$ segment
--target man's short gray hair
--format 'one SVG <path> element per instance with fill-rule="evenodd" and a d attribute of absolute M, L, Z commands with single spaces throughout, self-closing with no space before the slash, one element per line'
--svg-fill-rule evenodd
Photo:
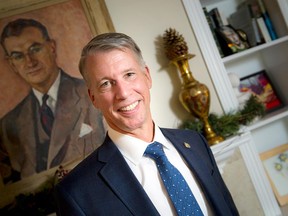
<path fill-rule="evenodd" d="M 128 49 L 132 51 L 135 55 L 139 62 L 140 66 L 144 69 L 145 65 L 145 63 L 140 49 L 133 39 L 125 34 L 121 33 L 106 33 L 95 36 L 84 48 L 83 47 L 79 64 L 79 70 L 81 74 L 87 83 L 89 85 L 89 81 L 87 77 L 85 66 L 87 56 L 94 54 L 98 52 L 104 52 L 114 50 L 116 49 L 121 50 Z"/>

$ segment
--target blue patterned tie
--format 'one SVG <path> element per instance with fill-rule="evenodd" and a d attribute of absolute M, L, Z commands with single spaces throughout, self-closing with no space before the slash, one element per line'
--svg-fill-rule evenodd
<path fill-rule="evenodd" d="M 168 193 L 179 216 L 187 216 L 189 215 L 202 216 L 203 214 L 196 200 L 187 183 L 181 174 L 168 160 L 163 150 L 163 145 L 157 142 L 154 142 L 148 146 L 144 154 L 144 155 L 149 157 L 153 159 L 156 164 L 161 177 L 164 184 Z"/>
<path fill-rule="evenodd" d="M 40 112 L 41 122 L 44 130 L 50 137 L 51 133 L 52 127 L 54 119 L 53 113 L 50 108 L 47 104 L 47 100 L 49 97 L 49 95 L 45 94 L 44 94 L 42 98 L 42 102 L 43 101 L 41 108 L 40 106 Z"/>

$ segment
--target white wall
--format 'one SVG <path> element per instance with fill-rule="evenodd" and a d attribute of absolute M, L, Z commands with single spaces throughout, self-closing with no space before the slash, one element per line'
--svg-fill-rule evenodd
<path fill-rule="evenodd" d="M 158 40 L 162 37 L 166 29 L 170 28 L 175 28 L 185 39 L 189 48 L 189 52 L 197 56 L 189 61 L 191 71 L 197 80 L 207 85 L 211 93 L 211 112 L 222 113 L 222 109 L 214 89 L 198 46 L 181 1 L 177 0 L 105 0 L 106 4 L 113 22 L 116 31 L 125 33 L 133 38 L 142 50 L 144 59 L 149 67 L 153 82 L 153 86 L 151 92 L 152 97 L 151 106 L 154 119 L 159 126 L 166 127 L 172 127 L 176 128 L 184 120 L 191 118 L 190 114 L 184 110 L 177 97 L 181 87 L 181 80 L 178 71 L 175 66 L 170 65 Z"/>

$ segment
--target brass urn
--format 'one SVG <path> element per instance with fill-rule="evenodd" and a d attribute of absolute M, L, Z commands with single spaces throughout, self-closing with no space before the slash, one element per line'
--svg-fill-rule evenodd
<path fill-rule="evenodd" d="M 204 126 L 204 133 L 209 145 L 213 145 L 219 143 L 225 139 L 221 136 L 217 135 L 213 130 L 208 120 L 210 105 L 210 93 L 208 88 L 205 84 L 201 83 L 194 78 L 190 70 L 188 60 L 194 57 L 196 55 L 189 54 L 187 45 L 182 36 L 178 34 L 175 30 L 170 28 L 166 33 L 163 38 L 166 43 L 165 45 L 166 49 L 166 54 L 173 64 L 179 69 L 182 81 L 182 88 L 179 94 L 179 98 L 182 105 L 186 110 L 194 116 L 202 121 Z"/>

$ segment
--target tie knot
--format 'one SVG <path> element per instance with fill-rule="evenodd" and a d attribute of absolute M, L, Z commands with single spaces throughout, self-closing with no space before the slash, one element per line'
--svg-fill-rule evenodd
<path fill-rule="evenodd" d="M 49 97 L 49 95 L 48 94 L 44 94 L 42 97 L 42 100 L 43 104 L 46 104 L 47 100 Z"/>
<path fill-rule="evenodd" d="M 164 153 L 163 149 L 163 145 L 157 142 L 153 142 L 155 143 L 149 144 L 144 153 L 144 155 L 149 157 L 153 159 L 156 159 L 166 154 Z"/>

